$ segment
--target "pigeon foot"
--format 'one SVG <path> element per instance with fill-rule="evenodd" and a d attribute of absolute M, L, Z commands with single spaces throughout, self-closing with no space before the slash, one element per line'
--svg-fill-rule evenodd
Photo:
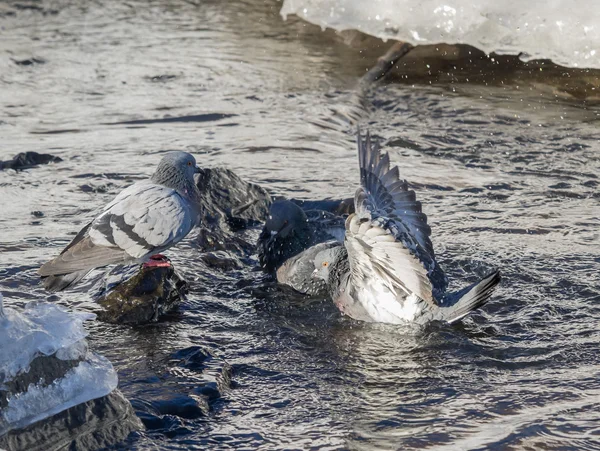
<path fill-rule="evenodd" d="M 167 267 L 171 267 L 171 263 L 167 257 L 161 254 L 157 254 L 151 256 L 148 262 L 143 263 L 143 268 L 150 268 Z"/>

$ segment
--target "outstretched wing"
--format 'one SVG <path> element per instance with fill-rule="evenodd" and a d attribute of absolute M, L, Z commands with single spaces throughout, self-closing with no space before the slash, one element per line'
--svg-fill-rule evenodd
<path fill-rule="evenodd" d="M 397 165 L 390 170 L 390 161 L 387 153 L 382 153 L 377 142 L 371 140 L 368 132 L 364 140 L 358 137 L 359 162 L 361 178 L 361 186 L 358 190 L 355 197 L 355 206 L 358 216 L 362 218 L 377 219 L 386 224 L 387 230 L 412 253 L 425 268 L 432 285 L 435 297 L 440 299 L 447 286 L 447 278 L 437 263 L 430 238 L 431 230 L 428 224 L 426 215 L 422 212 L 421 203 L 416 200 L 415 192 L 409 189 L 407 182 L 400 177 Z"/>
<path fill-rule="evenodd" d="M 355 286 L 364 286 L 367 290 L 380 284 L 390 293 L 392 302 L 397 302 L 414 294 L 420 299 L 435 305 L 432 290 L 432 284 L 428 277 L 427 271 L 423 265 L 402 242 L 397 240 L 395 236 L 399 231 L 394 223 L 384 218 L 370 219 L 353 215 L 348 218 L 346 225 L 346 238 L 345 245 L 348 252 L 351 273 Z"/>
<path fill-rule="evenodd" d="M 390 161 L 387 153 L 381 153 L 378 144 L 372 141 L 368 132 L 364 142 L 359 135 L 358 144 L 361 184 L 355 195 L 355 206 L 356 214 L 349 217 L 346 223 L 346 247 L 348 252 L 352 276 L 356 285 L 370 286 L 376 283 L 381 294 L 380 298 L 400 303 L 402 299 L 414 295 L 432 305 L 436 305 L 435 295 L 445 290 L 446 278 L 435 262 L 433 248 L 429 237 L 431 232 L 414 192 L 408 189 L 406 181 L 400 179 L 397 166 L 390 170 Z M 385 309 L 398 311 L 397 307 L 389 307 Z"/>
<path fill-rule="evenodd" d="M 43 265 L 38 272 L 42 277 L 67 274 L 112 264 L 136 260 L 161 251 L 177 243 L 192 229 L 196 218 L 190 205 L 172 189 L 150 183 L 143 182 L 131 186 L 119 194 L 115 200 L 109 204 L 103 212 L 82 230 L 57 258 Z"/>

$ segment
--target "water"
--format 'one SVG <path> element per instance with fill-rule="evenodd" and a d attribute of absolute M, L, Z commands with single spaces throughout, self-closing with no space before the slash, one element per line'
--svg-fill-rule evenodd
<path fill-rule="evenodd" d="M 0 120 L 2 160 L 27 150 L 56 154 L 66 161 L 21 172 L 0 171 L 0 287 L 8 306 L 46 298 L 34 271 L 63 247 L 89 218 L 127 184 L 150 175 L 164 150 L 191 150 L 203 166 L 225 166 L 279 194 L 308 199 L 351 196 L 357 183 L 353 118 L 383 141 L 402 172 L 414 185 L 432 224 L 434 247 L 455 288 L 472 281 L 491 267 L 501 267 L 505 278 L 489 305 L 457 326 L 432 326 L 417 332 L 396 327 L 358 323 L 341 317 L 328 301 L 295 299 L 281 292 L 248 288 L 265 286 L 265 278 L 253 268 L 223 272 L 206 267 L 199 259 L 193 236 L 168 254 L 191 283 L 191 293 L 179 313 L 148 327 L 127 327 L 96 323 L 89 327 L 91 348 L 110 359 L 119 373 L 119 386 L 142 417 L 163 412 L 147 431 L 133 436 L 123 447 L 140 450 L 253 448 L 272 449 L 600 449 L 599 331 L 600 303 L 600 175 L 598 111 L 515 87 L 395 85 L 374 85 L 361 99 L 354 87 L 375 55 L 357 54 L 317 28 L 295 20 L 281 21 L 278 2 L 101 1 L 85 3 L 63 0 L 54 2 L 8 2 L 0 8 Z M 175 353 L 190 346 L 204 346 L 233 366 L 235 384 L 222 398 L 213 402 L 211 415 L 174 415 L 172 405 L 190 398 L 202 374 L 172 363 Z M 94 309 L 85 284 L 60 296 L 59 303 L 71 307 Z M 33 58 L 46 62 L 27 65 L 14 62 Z"/>

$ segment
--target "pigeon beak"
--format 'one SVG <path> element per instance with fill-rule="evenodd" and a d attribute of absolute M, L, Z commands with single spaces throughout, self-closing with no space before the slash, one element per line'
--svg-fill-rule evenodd
<path fill-rule="evenodd" d="M 197 173 L 201 173 L 201 169 L 200 168 L 196 166 L 194 172 L 194 173 L 199 174 Z"/>

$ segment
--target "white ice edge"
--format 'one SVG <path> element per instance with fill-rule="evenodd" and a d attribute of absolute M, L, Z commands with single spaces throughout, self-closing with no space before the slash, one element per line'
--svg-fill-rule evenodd
<path fill-rule="evenodd" d="M 95 314 L 79 312 L 69 312 L 64 308 L 54 304 L 30 302 L 22 312 L 11 308 L 1 307 L 2 301 L 0 297 L 0 384 L 4 381 L 10 380 L 21 372 L 28 371 L 30 363 L 39 355 L 50 355 L 57 354 L 57 358 L 66 358 L 77 355 L 82 348 L 78 343 L 88 335 L 83 326 L 83 322 L 95 318 Z"/>
<path fill-rule="evenodd" d="M 46 387 L 31 384 L 26 392 L 16 394 L 9 398 L 7 407 L 1 412 L 0 427 L 0 436 L 13 429 L 19 429 L 54 415 L 74 406 L 109 394 L 117 387 L 118 381 L 117 374 L 112 365 L 107 359 L 101 356 L 89 353 L 85 361 L 69 371 L 64 377 L 56 380 Z"/>
<path fill-rule="evenodd" d="M 553 0 L 525 2 L 521 0 L 482 0 L 475 2 L 463 0 L 284 0 L 280 14 L 285 18 L 290 14 L 295 14 L 311 23 L 340 31 L 354 29 L 384 39 L 396 39 L 418 44 L 469 44 L 488 53 L 518 54 L 525 53 L 528 59 L 545 58 L 569 67 L 600 68 L 600 8 L 596 0 Z"/>

